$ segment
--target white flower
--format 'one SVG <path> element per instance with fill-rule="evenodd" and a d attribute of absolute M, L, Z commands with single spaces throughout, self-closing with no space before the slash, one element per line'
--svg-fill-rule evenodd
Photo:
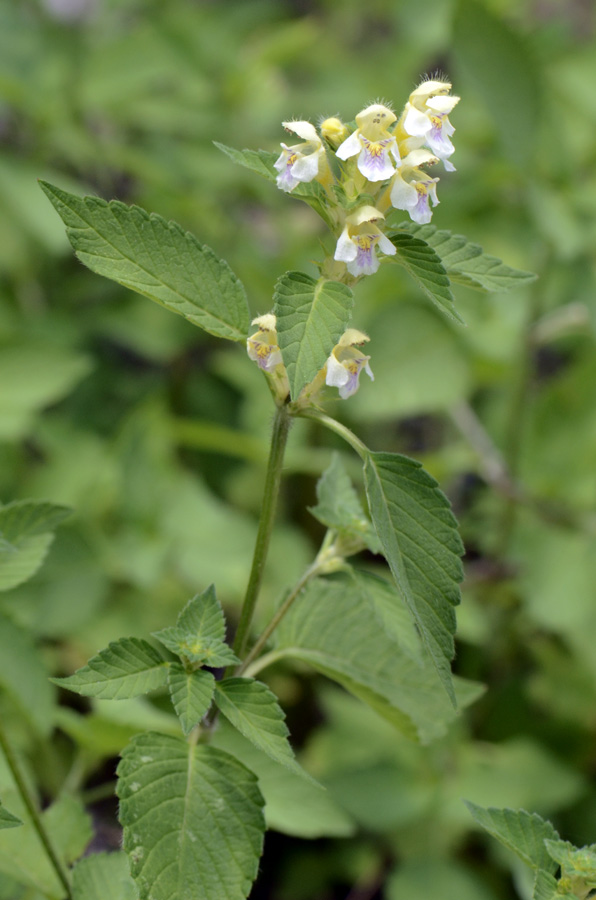
<path fill-rule="evenodd" d="M 424 164 L 432 164 L 438 161 L 437 157 L 425 149 L 418 149 L 410 152 L 403 160 L 403 165 L 397 172 L 392 183 L 390 195 L 391 203 L 394 208 L 408 211 L 412 220 L 419 224 L 426 224 L 431 221 L 432 213 L 430 202 L 435 207 L 439 202 L 436 192 L 436 185 L 439 179 L 430 177 L 418 167 Z"/>
<path fill-rule="evenodd" d="M 396 170 L 390 155 L 399 163 L 400 156 L 395 136 L 388 131 L 388 127 L 394 123 L 397 117 L 391 110 L 380 104 L 374 104 L 361 111 L 356 117 L 357 129 L 338 147 L 336 154 L 340 159 L 345 160 L 358 154 L 357 166 L 360 172 L 371 182 L 383 181 L 391 177 Z"/>
<path fill-rule="evenodd" d="M 459 101 L 459 97 L 449 95 L 451 84 L 439 81 L 425 81 L 410 96 L 404 112 L 403 127 L 406 133 L 412 136 L 422 138 L 427 146 L 435 156 L 443 161 L 446 170 L 454 171 L 455 167 L 447 158 L 453 154 L 455 148 L 450 139 L 455 130 L 447 117 Z"/>
<path fill-rule="evenodd" d="M 383 213 L 371 206 L 363 206 L 354 213 L 348 216 L 343 230 L 337 242 L 334 259 L 345 262 L 350 273 L 355 276 L 373 274 L 378 270 L 380 262 L 375 250 L 377 244 L 382 252 L 388 255 L 396 254 L 396 248 L 391 242 L 380 230 L 374 222 L 384 219 Z"/>
<path fill-rule="evenodd" d="M 363 369 L 373 381 L 374 377 L 369 365 L 369 357 L 356 348 L 369 340 L 368 336 L 354 329 L 348 329 L 334 348 L 326 364 L 326 375 L 325 384 L 338 387 L 340 398 L 346 399 L 358 390 L 360 373 Z"/>
<path fill-rule="evenodd" d="M 247 351 L 250 358 L 258 364 L 261 369 L 267 372 L 273 371 L 277 365 L 283 364 L 282 355 L 277 343 L 276 324 L 276 317 L 271 312 L 252 320 L 251 325 L 257 325 L 259 330 L 247 339 Z"/>
<path fill-rule="evenodd" d="M 273 167 L 280 173 L 276 178 L 277 187 L 289 193 L 300 183 L 310 182 L 316 178 L 325 159 L 325 150 L 321 139 L 313 125 L 306 121 L 282 122 L 285 129 L 296 134 L 302 139 L 302 143 L 288 147 L 285 143 L 281 142 L 282 152 Z"/>

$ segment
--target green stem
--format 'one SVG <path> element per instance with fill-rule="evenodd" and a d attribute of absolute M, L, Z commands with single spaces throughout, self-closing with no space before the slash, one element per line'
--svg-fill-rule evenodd
<path fill-rule="evenodd" d="M 43 846 L 49 860 L 60 882 L 64 888 L 66 897 L 72 900 L 72 894 L 67 870 L 60 859 L 54 847 L 40 815 L 35 798 L 27 782 L 18 759 L 0 722 L 0 746 L 3 752 L 22 800 L 30 816 L 34 828 Z"/>
<path fill-rule="evenodd" d="M 280 606 L 254 645 L 251 650 L 235 673 L 237 676 L 242 675 L 250 665 L 259 655 L 273 632 L 278 626 L 298 596 L 309 581 L 318 574 L 320 570 L 319 557 L 313 562 L 303 574 L 284 601 Z"/>
<path fill-rule="evenodd" d="M 255 607 L 262 581 L 264 567 L 274 523 L 284 455 L 291 421 L 291 417 L 287 406 L 283 405 L 277 408 L 274 422 L 261 511 L 251 570 L 235 638 L 233 649 L 237 656 L 242 656 L 246 648 Z"/>
<path fill-rule="evenodd" d="M 364 460 L 366 460 L 370 452 L 364 443 L 349 429 L 341 423 L 312 406 L 303 410 L 297 411 L 296 415 L 304 418 L 308 418 L 319 422 L 332 431 L 333 431 L 345 440 L 358 454 Z"/>

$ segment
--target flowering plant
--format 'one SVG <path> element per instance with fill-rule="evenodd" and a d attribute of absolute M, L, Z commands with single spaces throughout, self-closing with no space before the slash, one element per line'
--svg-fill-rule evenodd
<path fill-rule="evenodd" d="M 357 114 L 353 126 L 329 117 L 317 128 L 307 121 L 286 121 L 283 126 L 300 142 L 281 145 L 281 153 L 222 148 L 233 160 L 262 175 L 316 210 L 331 232 L 331 243 L 314 276 L 297 271 L 282 274 L 274 288 L 272 310 L 252 318 L 243 286 L 225 261 L 175 224 L 139 208 L 91 197 L 80 198 L 46 183 L 41 185 L 63 220 L 78 258 L 90 268 L 153 300 L 216 337 L 240 343 L 263 374 L 274 401 L 273 427 L 252 564 L 239 614 L 226 616 L 213 586 L 204 586 L 182 609 L 175 624 L 155 632 L 152 641 L 132 635 L 113 642 L 72 675 L 55 680 L 60 686 L 96 699 L 124 699 L 161 689 L 171 701 L 172 715 L 164 729 L 136 734 L 123 751 L 116 784 L 129 871 L 101 861 L 102 877 L 116 879 L 123 896 L 155 900 L 244 900 L 256 875 L 268 816 L 269 776 L 299 782 L 303 797 L 319 796 L 320 786 L 294 756 L 279 699 L 259 675 L 278 663 L 307 664 L 344 687 L 414 741 L 429 742 L 446 731 L 453 720 L 478 694 L 478 686 L 451 676 L 463 548 L 449 503 L 433 477 L 416 461 L 393 452 L 374 451 L 324 408 L 331 388 L 349 402 L 363 371 L 373 380 L 369 337 L 351 325 L 357 283 L 386 264 L 401 264 L 445 315 L 458 320 L 450 285 L 455 280 L 484 291 L 516 286 L 533 276 L 513 270 L 466 240 L 430 226 L 438 180 L 426 171 L 438 163 L 453 172 L 450 114 L 458 102 L 448 82 L 429 78 L 411 93 L 399 118 L 386 104 L 374 103 Z M 365 502 L 338 455 L 320 478 L 313 515 L 327 529 L 318 553 L 267 615 L 257 609 L 274 524 L 285 451 L 293 421 L 307 418 L 336 433 L 361 460 Z M 40 818 L 31 813 L 57 881 L 49 895 L 85 900 L 86 859 L 70 870 L 53 849 Z M 379 562 L 376 575 L 357 562 L 362 550 Z M 407 211 L 411 221 L 391 225 L 392 210 Z M 26 799 L 28 787 L 15 762 L 15 778 Z"/>

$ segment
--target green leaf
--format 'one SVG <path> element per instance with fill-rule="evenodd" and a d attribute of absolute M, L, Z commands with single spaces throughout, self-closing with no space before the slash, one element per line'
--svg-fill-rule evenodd
<path fill-rule="evenodd" d="M 305 589 L 278 627 L 274 635 L 276 656 L 293 658 L 306 662 L 344 687 L 411 738 L 427 742 L 441 735 L 458 714 L 443 691 L 437 672 L 420 646 L 417 657 L 412 653 L 412 646 L 403 647 L 383 625 L 378 612 L 370 602 L 369 587 L 361 585 L 361 577 L 366 582 L 366 575 L 360 572 L 357 579 L 343 575 L 313 580 Z M 465 705 L 478 696 L 478 688 L 470 683 L 456 680 L 458 700 Z"/>
<path fill-rule="evenodd" d="M 510 267 L 497 258 L 485 253 L 480 245 L 470 242 L 464 235 L 456 235 L 447 230 L 440 230 L 432 225 L 420 225 L 410 222 L 403 222 L 398 226 L 401 232 L 406 232 L 424 241 L 437 252 L 445 269 L 449 279 L 475 289 L 492 292 L 505 291 L 521 287 L 537 279 L 535 274 Z"/>
<path fill-rule="evenodd" d="M 103 699 L 127 699 L 156 689 L 166 683 L 168 664 L 147 641 L 132 637 L 111 642 L 108 647 L 89 660 L 88 664 L 78 670 L 72 676 L 51 679 L 55 684 L 86 696 L 91 696 Z"/>
<path fill-rule="evenodd" d="M 302 272 L 288 272 L 279 279 L 274 289 L 274 312 L 277 318 L 276 326 L 279 345 L 289 378 L 291 396 L 294 401 L 303 389 L 323 367 L 349 322 L 354 301 L 350 288 L 338 282 L 321 279 L 317 281 Z"/>
<path fill-rule="evenodd" d="M 37 732 L 42 735 L 47 735 L 52 729 L 55 706 L 54 701 L 55 692 L 50 683 L 47 670 L 30 633 L 4 616 L 0 616 L 0 687 L 4 689 L 16 704 L 20 712 Z"/>
<path fill-rule="evenodd" d="M 477 90 L 484 107 L 493 118 L 496 131 L 512 161 L 521 167 L 527 165 L 536 147 L 539 134 L 544 77 L 533 63 L 531 47 L 519 29 L 514 30 L 503 19 L 489 10 L 486 5 L 472 0 L 459 0 L 455 12 L 452 52 L 456 66 L 462 69 L 471 87 Z M 515 103 L 510 101 L 515 95 Z"/>
<path fill-rule="evenodd" d="M 374 553 L 380 553 L 380 543 L 370 521 L 364 512 L 362 505 L 338 454 L 334 454 L 330 465 L 318 481 L 316 489 L 318 504 L 314 507 L 309 508 L 310 513 L 327 527 L 351 538 L 358 539 Z"/>
<path fill-rule="evenodd" d="M 559 888 L 559 884 L 552 874 L 543 870 L 537 870 L 532 895 L 532 900 L 578 900 L 576 893 L 563 892 Z"/>
<path fill-rule="evenodd" d="M 199 670 L 192 672 L 186 672 L 184 668 L 177 664 L 171 664 L 168 676 L 168 684 L 173 705 L 180 721 L 184 734 L 188 735 L 192 729 L 203 717 L 209 708 L 212 700 L 215 687 L 215 678 L 210 672 Z"/>
<path fill-rule="evenodd" d="M 213 735 L 212 744 L 238 758 L 258 776 L 259 786 L 265 800 L 265 816 L 268 827 L 286 834 L 307 839 L 322 837 L 348 837 L 354 834 L 355 825 L 343 808 L 333 800 L 328 791 L 321 790 L 320 785 L 297 774 L 276 762 L 243 737 L 229 722 L 222 718 L 220 726 Z"/>
<path fill-rule="evenodd" d="M 177 627 L 198 638 L 217 639 L 224 641 L 225 635 L 225 619 L 222 607 L 217 599 L 214 586 L 210 585 L 204 592 L 191 599 L 186 605 L 178 617 L 177 622 Z"/>
<path fill-rule="evenodd" d="M 582 879 L 587 887 L 596 888 L 596 845 L 578 848 L 566 841 L 547 839 L 543 842 L 550 857 L 561 866 L 563 876 L 575 879 Z"/>
<path fill-rule="evenodd" d="M 10 801 L 11 808 L 15 809 L 23 822 L 23 828 L 0 830 L 0 871 L 52 900 L 64 900 L 64 889 L 47 857 L 45 850 L 31 821 L 28 811 L 15 790 Z M 59 857 L 66 866 L 83 853 L 92 836 L 91 822 L 80 801 L 71 795 L 63 795 L 41 813 L 43 825 L 49 834 Z"/>
<path fill-rule="evenodd" d="M 543 819 L 537 814 L 521 810 L 489 808 L 486 809 L 468 801 L 465 802 L 475 821 L 489 833 L 512 851 L 528 865 L 534 869 L 541 869 L 554 874 L 558 867 L 549 855 L 545 846 L 545 840 L 558 839 L 558 835 L 551 823 Z"/>
<path fill-rule="evenodd" d="M 236 341 L 245 340 L 249 324 L 249 311 L 244 288 L 225 261 L 218 259 L 212 250 L 176 224 L 135 206 L 128 206 L 118 201 L 107 202 L 95 197 L 80 198 L 47 183 L 39 183 L 66 224 L 68 237 L 79 259 L 93 271 L 109 278 L 151 299 L 214 335 Z"/>
<path fill-rule="evenodd" d="M 123 847 L 129 856 L 132 875 L 138 886 L 141 900 L 188 900 L 197 896 L 204 900 L 245 900 L 257 872 L 264 832 L 263 799 L 258 788 L 256 777 L 237 760 L 225 752 L 206 745 L 193 746 L 181 739 L 149 732 L 136 736 L 124 751 L 118 769 L 118 795 L 120 799 L 120 820 L 124 830 Z"/>
<path fill-rule="evenodd" d="M 23 825 L 22 820 L 10 813 L 0 802 L 0 829 L 4 829 L 17 827 Z"/>
<path fill-rule="evenodd" d="M 220 667 L 241 662 L 224 641 L 226 627 L 223 610 L 215 595 L 215 589 L 212 585 L 202 593 L 189 601 L 178 617 L 176 626 L 165 628 L 154 634 L 169 650 L 186 659 L 212 667 Z"/>
<path fill-rule="evenodd" d="M 241 150 L 227 146 L 218 142 L 214 142 L 214 145 L 237 164 L 246 168 L 253 172 L 262 176 L 271 181 L 275 181 L 278 174 L 273 165 L 279 155 L 269 151 L 246 149 Z"/>
<path fill-rule="evenodd" d="M 53 532 L 59 523 L 72 512 L 66 507 L 41 501 L 21 500 L 0 507 L 0 537 L 3 541 L 0 545 L 0 591 L 11 589 L 22 583 L 32 576 L 42 564 L 53 538 Z"/>
<path fill-rule="evenodd" d="M 404 860 L 386 880 L 384 895 L 387 900 L 496 900 L 496 894 L 485 884 L 471 867 L 466 866 L 454 859 L 436 859 L 432 855 L 428 858 Z"/>
<path fill-rule="evenodd" d="M 285 721 L 285 715 L 280 707 L 274 694 L 266 685 L 251 678 L 232 677 L 216 683 L 215 703 L 230 722 L 240 733 L 271 758 L 298 774 L 310 780 L 310 778 L 295 759 L 293 751 L 288 741 L 288 731 Z"/>
<path fill-rule="evenodd" d="M 137 900 L 138 894 L 136 887 L 130 875 L 128 861 L 125 853 L 120 851 L 109 853 L 95 853 L 79 861 L 72 870 L 72 886 L 73 900 Z"/>
<path fill-rule="evenodd" d="M 442 682 L 450 697 L 454 700 L 449 663 L 454 654 L 455 607 L 460 601 L 459 583 L 463 576 L 461 558 L 463 547 L 449 503 L 435 481 L 418 462 L 397 454 L 370 452 L 363 467 L 371 516 L 398 588 L 416 621 Z"/>
<path fill-rule="evenodd" d="M 396 248 L 396 255 L 388 258 L 401 265 L 407 270 L 418 286 L 440 310 L 450 318 L 463 324 L 463 320 L 454 307 L 454 298 L 450 288 L 450 281 L 440 258 L 433 248 L 423 240 L 402 232 L 397 232 L 388 235 L 390 239 Z"/>

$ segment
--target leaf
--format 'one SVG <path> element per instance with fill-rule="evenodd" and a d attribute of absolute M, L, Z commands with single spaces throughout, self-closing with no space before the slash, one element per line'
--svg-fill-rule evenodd
<path fill-rule="evenodd" d="M 541 869 L 554 874 L 558 867 L 549 855 L 545 846 L 545 839 L 558 839 L 558 835 L 551 823 L 543 819 L 537 814 L 521 810 L 489 808 L 486 809 L 468 801 L 464 801 L 476 822 L 495 838 L 511 850 L 528 865 L 534 869 Z"/>
<path fill-rule="evenodd" d="M 560 887 L 559 883 L 550 873 L 543 870 L 537 870 L 532 895 L 532 900 L 578 900 L 578 895 L 574 892 L 568 892 Z"/>
<path fill-rule="evenodd" d="M 436 251 L 451 281 L 458 282 L 472 288 L 491 292 L 506 291 L 524 286 L 538 278 L 535 274 L 510 267 L 497 258 L 485 253 L 480 245 L 470 242 L 464 235 L 455 235 L 447 230 L 440 230 L 432 225 L 419 225 L 409 222 L 403 222 L 398 226 L 401 232 L 406 232 L 424 241 Z"/>
<path fill-rule="evenodd" d="M 241 662 L 224 641 L 226 627 L 223 610 L 215 595 L 215 589 L 212 585 L 202 593 L 189 601 L 178 617 L 176 626 L 165 628 L 154 634 L 169 650 L 193 662 L 198 662 L 211 667 L 219 667 Z"/>
<path fill-rule="evenodd" d="M 69 508 L 41 501 L 21 500 L 0 507 L 0 536 L 2 540 L 0 547 L 0 591 L 11 589 L 24 582 L 34 574 L 42 564 L 53 538 L 53 532 L 57 525 L 72 513 Z"/>
<path fill-rule="evenodd" d="M 361 540 L 373 553 L 380 553 L 380 544 L 372 525 L 363 509 L 357 494 L 341 461 L 339 454 L 335 453 L 329 466 L 318 481 L 316 489 L 318 504 L 314 507 L 309 508 L 309 512 L 325 526 L 349 537 Z"/>
<path fill-rule="evenodd" d="M 213 735 L 212 744 L 236 756 L 258 776 L 259 786 L 265 800 L 265 816 L 268 827 L 286 834 L 307 839 L 322 837 L 349 837 L 355 833 L 355 825 L 344 809 L 333 800 L 328 791 L 321 790 L 320 785 L 297 774 L 276 762 L 243 737 L 230 723 L 223 719 L 220 726 Z"/>
<path fill-rule="evenodd" d="M 132 289 L 187 319 L 215 336 L 237 341 L 245 340 L 249 322 L 249 311 L 244 288 L 225 261 L 218 259 L 212 250 L 176 224 L 135 206 L 128 206 L 118 201 L 107 202 L 95 197 L 80 198 L 42 181 L 40 185 L 67 226 L 68 237 L 79 259 L 93 271 Z"/>
<path fill-rule="evenodd" d="M 544 76 L 533 62 L 531 47 L 519 30 L 515 31 L 500 17 L 475 0 L 459 0 L 455 10 L 452 51 L 456 65 L 462 69 L 472 87 L 478 91 L 484 107 L 493 118 L 496 131 L 510 159 L 521 167 L 526 167 L 537 146 L 542 110 L 542 87 Z M 515 103 L 510 101 L 515 95 Z"/>
<path fill-rule="evenodd" d="M 50 679 L 56 684 L 85 696 L 91 696 L 103 699 L 125 699 L 149 692 L 165 684 L 169 665 L 147 641 L 132 637 L 111 642 L 108 647 L 89 660 L 88 664 L 78 670 L 72 676 Z"/>
<path fill-rule="evenodd" d="M 321 279 L 317 281 L 302 272 L 288 272 L 279 279 L 274 289 L 274 312 L 277 318 L 276 327 L 279 345 L 289 378 L 291 396 L 294 401 L 303 389 L 323 367 L 349 322 L 354 301 L 350 288 L 338 282 Z"/>
<path fill-rule="evenodd" d="M 397 232 L 388 235 L 390 239 L 396 248 L 396 255 L 388 258 L 405 267 L 418 286 L 440 310 L 450 318 L 463 324 L 463 320 L 454 307 L 454 298 L 450 288 L 450 281 L 440 258 L 433 248 L 423 240 L 402 232 Z"/>
<path fill-rule="evenodd" d="M 275 181 L 278 174 L 273 165 L 279 155 L 269 151 L 246 149 L 241 150 L 227 146 L 218 142 L 214 142 L 214 145 L 232 160 L 239 165 L 244 167 L 255 173 L 264 177 L 271 181 Z"/>
<path fill-rule="evenodd" d="M 274 694 L 266 685 L 251 678 L 232 677 L 216 683 L 215 703 L 230 722 L 240 733 L 271 758 L 297 774 L 310 780 L 308 775 L 297 762 L 288 740 L 288 731 L 285 721 L 285 715 L 280 707 Z"/>
<path fill-rule="evenodd" d="M 60 400 L 70 392 L 81 379 L 87 375 L 91 367 L 90 359 L 84 355 L 34 339 L 19 341 L 7 345 L 4 337 L 0 358 L 0 385 L 4 386 L 0 394 L 0 438 L 4 441 L 9 440 L 14 441 L 28 436 L 34 427 L 36 416 L 46 407 Z"/>
<path fill-rule="evenodd" d="M 176 626 L 197 637 L 223 640 L 225 636 L 225 620 L 222 607 L 217 599 L 214 586 L 210 585 L 204 592 L 191 599 L 186 605 L 178 617 Z"/>
<path fill-rule="evenodd" d="M 258 788 L 256 777 L 237 760 L 225 752 L 206 745 L 193 746 L 183 740 L 165 735 L 148 732 L 135 737 L 124 751 L 118 769 L 118 795 L 120 799 L 120 820 L 124 830 L 123 846 L 129 857 L 132 875 L 137 884 L 141 900 L 189 900 L 198 896 L 203 900 L 245 900 L 257 872 L 264 832 L 263 799 Z"/>
<path fill-rule="evenodd" d="M 435 481 L 418 462 L 397 454 L 370 452 L 363 467 L 371 516 L 398 588 L 415 619 L 441 680 L 451 699 L 455 701 L 449 663 L 454 654 L 455 607 L 460 601 L 459 583 L 463 576 L 461 558 L 463 547 L 449 503 Z"/>
<path fill-rule="evenodd" d="M 0 829 L 4 829 L 17 827 L 23 825 L 22 820 L 10 813 L 0 802 Z"/>
<path fill-rule="evenodd" d="M 138 894 L 134 883 L 130 875 L 128 861 L 125 853 L 120 851 L 109 853 L 95 853 L 80 860 L 73 869 L 72 876 L 72 888 L 73 900 L 137 900 Z"/>
<path fill-rule="evenodd" d="M 550 857 L 561 866 L 562 875 L 566 877 L 582 879 L 589 888 L 596 888 L 596 846 L 576 847 L 568 842 L 559 840 L 547 839 L 543 842 Z"/>
<path fill-rule="evenodd" d="M 52 730 L 55 706 L 54 699 L 54 691 L 48 679 L 48 672 L 30 633 L 4 616 L 0 616 L 0 685 L 16 703 L 20 711 L 38 734 L 47 735 Z"/>
<path fill-rule="evenodd" d="M 47 857 L 45 850 L 31 821 L 29 813 L 15 790 L 10 802 L 11 808 L 15 809 L 23 822 L 23 828 L 0 830 L 0 871 L 51 900 L 64 900 L 64 889 Z M 84 851 L 92 836 L 91 822 L 80 801 L 71 795 L 62 795 L 49 807 L 41 813 L 42 822 L 46 830 L 52 837 L 52 842 L 61 861 L 67 865 L 79 857 Z"/>
<path fill-rule="evenodd" d="M 357 580 L 344 575 L 313 580 L 305 589 L 278 627 L 274 635 L 276 656 L 300 659 L 340 684 L 411 738 L 427 742 L 441 735 L 457 714 L 444 692 L 435 669 L 423 651 L 414 659 L 411 646 L 405 649 L 383 627 L 377 611 L 370 602 L 368 591 L 360 586 L 360 577 L 366 578 L 361 572 Z M 458 699 L 465 705 L 478 696 L 478 687 L 456 679 Z"/>
<path fill-rule="evenodd" d="M 192 672 L 186 672 L 183 667 L 177 664 L 171 664 L 168 676 L 168 684 L 173 705 L 180 721 L 184 734 L 188 735 L 193 728 L 203 717 L 209 708 L 212 700 L 215 687 L 215 678 L 210 672 L 199 670 Z"/>

